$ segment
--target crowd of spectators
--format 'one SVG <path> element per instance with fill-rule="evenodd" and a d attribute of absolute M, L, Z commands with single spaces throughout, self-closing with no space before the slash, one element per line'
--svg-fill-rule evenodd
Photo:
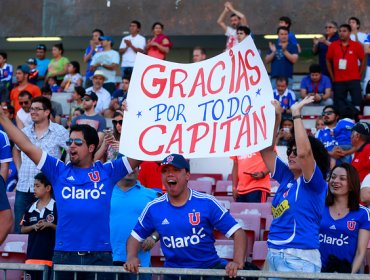
<path fill-rule="evenodd" d="M 186 187 L 190 171 L 187 163 L 181 160 L 179 168 L 167 157 L 163 165 L 171 165 L 162 170 L 160 162 L 143 162 L 139 172 L 136 168 L 139 162 L 122 156 L 118 151 L 127 95 L 137 53 L 143 53 L 158 59 L 165 59 L 173 45 L 169 37 L 164 34 L 164 24 L 156 21 L 152 27 L 153 36 L 147 41 L 140 33 L 142 24 L 134 19 L 129 26 L 129 35 L 123 38 L 116 51 L 113 38 L 99 29 L 93 29 L 90 43 L 82 58 L 87 67 L 84 77 L 80 72 L 80 63 L 65 58 L 63 43 L 52 46 L 52 60 L 46 58 L 48 49 L 43 43 L 36 46 L 35 58 L 30 58 L 23 64 L 13 68 L 5 51 L 0 52 L 1 131 L 0 136 L 1 189 L 13 190 L 16 178 L 14 214 L 15 233 L 30 233 L 28 257 L 52 260 L 57 263 L 79 264 L 77 256 L 85 256 L 88 264 L 123 265 L 128 255 L 132 257 L 126 268 L 133 272 L 137 271 L 138 265 L 135 252 L 126 253 L 125 241 L 130 238 L 132 251 L 143 249 L 138 256 L 144 266 L 150 265 L 147 253 L 162 236 L 157 231 L 164 232 L 162 218 L 153 219 L 152 212 L 158 216 L 177 201 L 172 189 L 177 179 L 168 179 L 168 172 L 181 172 L 181 196 L 194 195 L 195 204 L 205 199 L 202 195 L 189 192 Z M 294 67 L 302 50 L 291 28 L 292 20 L 283 15 L 278 22 L 277 30 L 278 40 L 269 43 L 265 63 L 271 65 L 270 75 L 277 118 L 274 143 L 287 147 L 288 167 L 277 157 L 274 145 L 260 152 L 231 158 L 233 165 L 231 172 L 233 198 L 238 202 L 265 202 L 271 191 L 270 180 L 274 177 L 280 184 L 272 203 L 273 222 L 270 229 L 268 261 L 271 271 L 286 271 L 281 254 L 295 264 L 287 270 L 317 272 L 321 270 L 358 273 L 365 256 L 365 248 L 370 236 L 370 211 L 359 203 L 361 198 L 365 206 L 370 203 L 370 125 L 359 120 L 364 108 L 370 101 L 370 61 L 365 56 L 370 53 L 370 36 L 360 31 L 360 20 L 355 17 L 340 25 L 330 19 L 325 25 L 325 35 L 313 39 L 312 55 L 318 55 L 318 62 L 309 66 L 308 75 L 301 80 L 299 93 L 293 90 Z M 243 13 L 236 9 L 231 2 L 226 2 L 217 22 L 227 36 L 226 51 L 254 33 Z M 306 106 L 317 106 L 316 126 L 308 131 L 304 128 L 301 112 Z M 243 245 L 234 220 L 227 215 L 223 226 L 225 232 Z M 69 93 L 69 112 L 62 112 L 62 105 L 52 100 L 52 94 Z M 238 265 L 219 266 L 213 262 L 207 267 L 228 268 L 230 276 L 243 267 L 239 261 L 245 252 L 237 251 Z M 193 48 L 193 63 L 201 62 L 207 58 L 206 50 L 199 45 Z M 339 248 L 334 241 L 349 231 L 350 248 Z M 6 204 L 0 196 L 0 213 L 6 214 L 0 221 L 10 222 Z M 144 206 L 162 192 L 169 191 L 167 199 L 158 200 L 151 206 Z M 215 202 L 207 199 L 215 213 L 223 217 L 224 213 Z M 177 255 L 166 248 L 172 266 L 178 265 Z M 124 228 L 118 226 L 125 213 L 130 211 Z M 73 234 L 86 227 L 86 238 Z M 113 129 L 107 128 L 106 118 L 112 119 Z M 195 263 L 198 257 L 189 253 L 188 259 Z M 43 247 L 45 254 L 39 254 L 35 247 Z M 136 222 L 145 207 L 145 212 L 136 226 Z M 48 250 L 55 245 L 54 256 Z M 112 213 L 108 211 L 112 196 Z M 207 268 L 198 264 L 188 267 Z M 116 79 L 119 74 L 121 78 L 119 87 Z M 97 194 L 105 197 L 100 203 Z M 6 236 L 1 231 L 0 242 Z M 78 203 L 85 199 L 91 204 Z M 225 22 L 229 14 L 230 26 Z M 106 279 L 106 275 L 101 274 L 99 279 Z M 128 235 L 135 226 L 133 236 Z M 181 235 L 177 228 L 173 234 Z M 111 229 L 109 236 L 109 213 Z M 10 228 L 4 226 L 5 233 Z M 97 213 L 104 206 L 104 211 Z"/>

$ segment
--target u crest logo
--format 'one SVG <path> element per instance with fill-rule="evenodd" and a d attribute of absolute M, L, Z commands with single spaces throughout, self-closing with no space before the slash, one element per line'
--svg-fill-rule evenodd
<path fill-rule="evenodd" d="M 351 231 L 355 230 L 356 226 L 356 221 L 347 221 L 347 228 Z"/>
<path fill-rule="evenodd" d="M 100 175 L 98 171 L 93 171 L 95 172 L 89 172 L 88 175 L 91 181 L 96 183 L 97 182 L 101 181 L 100 180 Z"/>
<path fill-rule="evenodd" d="M 194 226 L 199 224 L 200 222 L 200 212 L 197 212 L 193 213 L 188 213 L 189 219 L 190 224 Z"/>

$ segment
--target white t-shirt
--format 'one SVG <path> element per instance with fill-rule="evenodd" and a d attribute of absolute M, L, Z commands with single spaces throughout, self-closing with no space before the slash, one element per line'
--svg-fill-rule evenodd
<path fill-rule="evenodd" d="M 238 44 L 237 35 L 237 30 L 229 26 L 227 26 L 227 29 L 225 33 L 225 36 L 227 36 L 226 50 L 230 49 L 236 45 Z"/>
<path fill-rule="evenodd" d="M 139 48 L 145 50 L 146 42 L 145 38 L 142 35 L 138 34 L 134 37 L 131 36 L 133 35 L 129 35 L 123 38 L 122 40 L 119 48 L 122 49 L 126 48 L 126 45 L 125 40 L 130 40 L 135 48 Z M 122 59 L 121 66 L 124 67 L 133 67 L 135 62 L 136 57 L 136 53 L 132 48 L 128 48 L 124 54 L 122 55 Z"/>
<path fill-rule="evenodd" d="M 31 117 L 30 112 L 26 113 L 22 107 L 17 113 L 17 115 L 18 119 L 22 122 L 25 127 L 30 125 L 33 124 L 32 118 Z"/>
<path fill-rule="evenodd" d="M 64 92 L 73 92 L 75 87 L 76 87 L 77 83 L 79 79 L 83 79 L 83 77 L 78 73 L 72 75 L 70 74 L 65 75 L 65 76 L 63 80 L 64 81 L 66 82 L 70 80 L 70 82 L 69 84 L 67 83 L 64 89 Z"/>
<path fill-rule="evenodd" d="M 108 65 L 115 64 L 119 65 L 119 54 L 117 51 L 113 50 L 108 50 L 110 51 L 105 51 L 96 53 L 93 57 L 91 64 L 91 65 L 102 64 Z M 96 70 L 100 70 L 104 73 L 107 78 L 107 80 L 105 80 L 105 83 L 113 82 L 114 84 L 116 81 L 116 71 L 114 70 L 109 70 L 104 67 L 99 66 Z"/>
<path fill-rule="evenodd" d="M 86 92 L 95 92 L 98 97 L 98 100 L 96 105 L 95 110 L 96 113 L 100 113 L 106 109 L 108 109 L 111 100 L 111 96 L 110 94 L 107 90 L 102 87 L 97 91 L 94 90 L 93 87 L 90 87 L 86 89 Z"/>
<path fill-rule="evenodd" d="M 363 188 L 370 188 L 370 174 L 368 174 L 364 179 L 362 182 L 361 186 L 361 190 Z"/>
<path fill-rule="evenodd" d="M 358 42 L 361 42 L 359 43 L 364 44 L 365 40 L 366 40 L 367 36 L 366 34 L 362 32 L 358 32 L 357 34 Z M 351 34 L 350 37 L 351 40 L 356 41 L 355 35 L 353 34 Z"/>

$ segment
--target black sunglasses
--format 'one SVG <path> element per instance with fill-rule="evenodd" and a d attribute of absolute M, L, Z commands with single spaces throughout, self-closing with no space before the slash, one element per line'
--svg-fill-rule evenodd
<path fill-rule="evenodd" d="M 295 148 L 289 147 L 286 152 L 287 156 L 288 156 L 288 158 L 293 151 L 294 156 L 297 156 L 297 149 Z"/>
<path fill-rule="evenodd" d="M 75 138 L 75 139 L 70 138 L 66 141 L 66 145 L 69 146 L 71 146 L 73 142 L 74 142 L 76 146 L 82 146 L 85 141 L 79 138 Z"/>
<path fill-rule="evenodd" d="M 322 112 L 322 116 L 329 115 L 331 115 L 335 113 L 334 111 L 325 111 L 327 112 Z"/>
<path fill-rule="evenodd" d="M 121 124 L 119 125 L 123 126 L 122 125 L 123 120 L 112 120 L 113 125 Z"/>

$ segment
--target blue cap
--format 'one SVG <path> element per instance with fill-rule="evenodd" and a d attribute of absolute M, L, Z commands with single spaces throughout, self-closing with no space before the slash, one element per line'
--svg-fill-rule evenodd
<path fill-rule="evenodd" d="M 30 67 L 26 64 L 21 64 L 23 65 L 19 65 L 17 68 L 17 70 L 20 70 L 24 73 L 28 74 L 30 71 Z"/>
<path fill-rule="evenodd" d="M 114 43 L 114 41 L 112 37 L 113 36 L 100 36 L 99 38 L 99 42 L 100 41 L 106 40 L 111 42 L 111 45 L 115 44 Z"/>
<path fill-rule="evenodd" d="M 190 167 L 189 163 L 182 155 L 178 154 L 170 154 L 163 160 L 161 164 L 161 168 L 166 165 L 171 165 L 175 167 L 180 169 L 184 168 L 188 171 L 190 171 Z"/>

